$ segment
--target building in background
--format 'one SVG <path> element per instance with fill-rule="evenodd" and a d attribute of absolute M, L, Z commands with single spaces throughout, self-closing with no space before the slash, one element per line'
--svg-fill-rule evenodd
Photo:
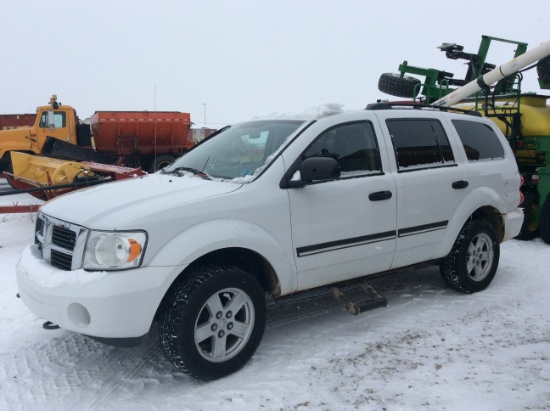
<path fill-rule="evenodd" d="M 13 129 L 21 127 L 32 126 L 36 117 L 36 114 L 0 114 L 0 130 L 6 130 Z"/>

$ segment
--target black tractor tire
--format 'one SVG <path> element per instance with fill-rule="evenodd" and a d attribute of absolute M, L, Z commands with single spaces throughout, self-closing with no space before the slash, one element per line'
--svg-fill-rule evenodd
<path fill-rule="evenodd" d="M 394 96 L 406 98 L 412 98 L 417 97 L 414 95 L 419 93 L 419 89 L 418 85 L 421 83 L 419 79 L 409 76 L 402 77 L 398 74 L 389 73 L 385 73 L 380 76 L 378 84 L 378 89 L 382 92 Z"/>
<path fill-rule="evenodd" d="M 545 243 L 550 244 L 550 195 L 548 195 L 541 208 L 539 219 L 539 234 L 541 238 Z"/>
<path fill-rule="evenodd" d="M 160 155 L 155 157 L 152 162 L 150 171 L 155 172 L 161 170 L 161 169 L 166 167 L 172 163 L 175 159 L 172 155 L 166 154 L 162 155 Z"/>
<path fill-rule="evenodd" d="M 159 338 L 162 349 L 167 359 L 178 369 L 184 373 L 204 381 L 214 380 L 233 373 L 245 365 L 253 355 L 259 345 L 264 333 L 266 320 L 266 306 L 265 293 L 258 281 L 249 273 L 234 267 L 201 266 L 196 268 L 189 277 L 172 287 L 166 297 L 159 316 Z"/>
<path fill-rule="evenodd" d="M 550 56 L 549 56 L 542 58 L 537 64 L 537 72 L 539 79 L 545 82 L 550 82 Z"/>
<path fill-rule="evenodd" d="M 467 223 L 458 236 L 449 255 L 440 262 L 440 271 L 444 281 L 452 288 L 465 293 L 472 293 L 481 291 L 488 287 L 495 275 L 498 265 L 500 253 L 500 246 L 493 226 L 487 222 L 482 220 L 474 220 Z"/>
<path fill-rule="evenodd" d="M 539 235 L 539 220 L 537 220 L 539 197 L 538 193 L 532 191 L 524 193 L 524 200 L 520 206 L 524 211 L 524 220 L 520 232 L 516 238 L 520 240 L 527 241 L 531 240 L 535 238 Z"/>

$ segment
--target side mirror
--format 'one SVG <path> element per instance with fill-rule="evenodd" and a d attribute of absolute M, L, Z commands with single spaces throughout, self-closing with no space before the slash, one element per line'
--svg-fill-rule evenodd
<path fill-rule="evenodd" d="M 47 125 L 53 132 L 55 129 L 55 123 L 54 112 L 51 110 L 50 109 L 47 113 Z"/>
<path fill-rule="evenodd" d="M 301 176 L 301 180 L 309 182 L 318 181 L 333 180 L 339 178 L 340 174 L 340 167 L 338 162 L 336 159 L 329 157 L 312 157 L 303 161 L 300 168 Z"/>
<path fill-rule="evenodd" d="M 303 187 L 309 183 L 316 181 L 323 181 L 334 180 L 340 177 L 340 167 L 338 162 L 336 159 L 329 157 L 311 157 L 302 162 L 299 170 L 300 172 L 300 180 L 292 180 L 288 182 L 288 188 L 296 188 Z"/>

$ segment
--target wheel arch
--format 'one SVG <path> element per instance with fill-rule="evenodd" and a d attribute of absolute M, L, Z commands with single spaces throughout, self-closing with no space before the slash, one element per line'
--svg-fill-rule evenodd
<path fill-rule="evenodd" d="M 210 265 L 229 266 L 241 269 L 247 272 L 255 277 L 266 292 L 270 292 L 276 295 L 280 294 L 280 282 L 273 267 L 266 258 L 257 252 L 249 249 L 237 247 L 230 247 L 212 251 L 200 257 L 187 267 L 182 272 L 175 281 L 186 277 L 186 273 L 192 271 L 195 267 L 203 265 Z"/>
<path fill-rule="evenodd" d="M 476 207 L 478 208 L 473 207 L 461 213 L 457 213 L 448 225 L 449 229 L 446 236 L 440 245 L 439 255 L 446 256 L 450 251 L 463 228 L 472 220 L 483 220 L 488 222 L 494 227 L 499 243 L 503 243 L 505 236 L 505 226 L 501 211 L 497 208 L 491 205 L 481 205 Z"/>
<path fill-rule="evenodd" d="M 176 277 L 164 294 L 160 304 L 155 315 L 156 319 L 161 309 L 162 305 L 166 298 L 174 288 L 184 281 L 194 272 L 197 267 L 209 265 L 212 266 L 235 267 L 247 272 L 257 279 L 264 291 L 276 295 L 280 295 L 281 287 L 279 280 L 273 267 L 263 256 L 255 251 L 249 249 L 236 247 L 215 250 L 203 255 L 184 268 Z"/>
<path fill-rule="evenodd" d="M 293 291 L 296 287 L 296 277 L 294 273 L 293 263 L 284 251 L 283 247 L 271 236 L 261 228 L 249 222 L 236 220 L 213 220 L 194 226 L 175 237 L 156 254 L 148 264 L 152 266 L 159 265 L 170 265 L 183 267 L 169 280 L 162 301 L 168 295 L 171 289 L 184 280 L 200 265 L 215 265 L 236 267 L 248 272 L 256 278 L 264 290 L 275 295 L 285 294 Z M 186 250 L 182 258 L 182 250 Z"/>
<path fill-rule="evenodd" d="M 290 238 L 287 244 L 283 244 L 285 240 L 275 236 L 257 224 L 246 220 L 221 218 L 210 220 L 193 226 L 179 233 L 168 242 L 161 246 L 145 264 L 152 266 L 189 266 L 200 260 L 203 261 L 214 256 L 228 255 L 228 249 L 238 250 L 242 254 L 261 257 L 276 275 L 280 284 L 281 290 L 285 294 L 294 291 L 296 286 L 295 269 Z"/>
<path fill-rule="evenodd" d="M 470 192 L 459 206 L 454 217 L 449 223 L 454 229 L 451 234 L 447 245 L 449 249 L 464 226 L 471 220 L 485 220 L 490 223 L 495 229 L 499 242 L 504 241 L 505 235 L 505 229 L 504 220 L 502 216 L 507 213 L 506 207 L 500 195 L 493 189 L 486 187 L 478 187 Z"/>
<path fill-rule="evenodd" d="M 501 214 L 498 209 L 491 206 L 484 206 L 479 208 L 472 213 L 471 220 L 483 220 L 487 222 L 492 225 L 495 230 L 499 243 L 503 242 L 505 234 L 505 228 L 503 219 Z"/>

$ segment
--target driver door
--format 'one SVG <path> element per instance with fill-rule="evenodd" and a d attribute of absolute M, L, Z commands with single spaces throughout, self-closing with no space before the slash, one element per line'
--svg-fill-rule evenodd
<path fill-rule="evenodd" d="M 72 142 L 71 139 L 72 132 L 71 127 L 75 126 L 68 121 L 68 116 L 66 111 L 58 110 L 46 110 L 41 113 L 38 125 L 35 129 L 37 134 L 37 141 L 39 145 L 39 152 L 42 148 L 42 145 L 45 141 L 47 137 L 53 137 L 66 142 Z M 53 114 L 48 115 L 49 111 Z"/>
<path fill-rule="evenodd" d="M 385 270 L 390 268 L 395 250 L 396 238 L 396 205 L 395 184 L 393 176 L 383 172 L 381 155 L 373 124 L 369 120 L 338 125 L 323 132 L 302 154 L 302 160 L 311 157 L 332 157 L 338 160 L 342 175 L 334 181 L 316 182 L 299 189 L 289 189 L 293 246 L 298 274 L 298 290 L 305 289 Z"/>

